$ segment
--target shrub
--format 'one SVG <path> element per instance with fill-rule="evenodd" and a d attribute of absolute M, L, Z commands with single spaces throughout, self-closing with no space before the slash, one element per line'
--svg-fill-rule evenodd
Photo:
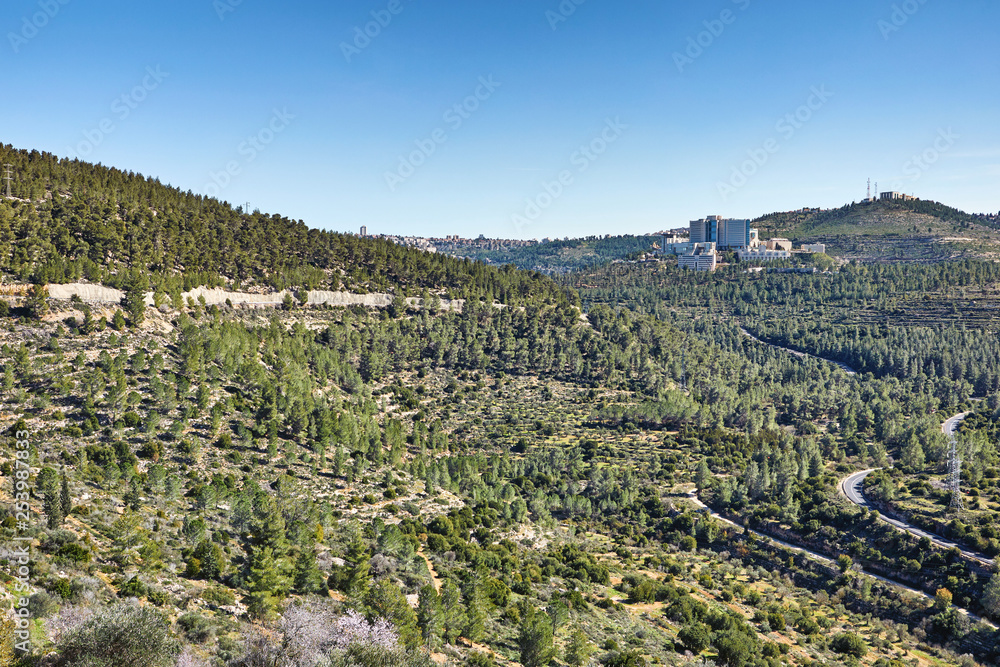
<path fill-rule="evenodd" d="M 45 618 L 50 616 L 58 610 L 58 604 L 55 597 L 43 591 L 30 595 L 28 602 L 28 609 L 32 618 Z"/>
<path fill-rule="evenodd" d="M 647 667 L 647 660 L 636 650 L 629 650 L 627 651 L 618 653 L 610 657 L 604 664 L 608 667 Z"/>
<path fill-rule="evenodd" d="M 69 580 L 64 578 L 59 578 L 52 583 L 48 589 L 57 594 L 64 599 L 69 599 L 72 594 L 72 588 Z"/>
<path fill-rule="evenodd" d="M 169 635 L 169 625 L 167 619 L 158 611 L 131 603 L 120 603 L 103 609 L 76 629 L 62 636 L 57 645 L 60 665 L 79 667 L 171 667 L 179 648 Z"/>
<path fill-rule="evenodd" d="M 118 590 L 118 596 L 121 598 L 141 598 L 145 596 L 147 592 L 146 586 L 140 581 L 138 577 L 133 577 L 121 585 Z"/>
<path fill-rule="evenodd" d="M 678 638 L 685 648 L 696 655 L 707 649 L 710 643 L 710 635 L 709 630 L 704 624 L 698 623 L 693 623 L 684 626 L 678 633 Z"/>
<path fill-rule="evenodd" d="M 861 637 L 854 633 L 842 633 L 833 638 L 831 643 L 831 647 L 835 652 L 852 656 L 859 659 L 864 657 L 868 651 L 868 647 Z"/>
<path fill-rule="evenodd" d="M 89 563 L 92 557 L 91 553 L 84 547 L 77 543 L 63 544 L 56 552 L 55 557 L 57 561 L 61 559 L 67 561 L 78 563 Z"/>
<path fill-rule="evenodd" d="M 184 614 L 177 619 L 178 626 L 184 631 L 185 635 L 190 641 L 198 643 L 205 643 L 214 637 L 215 629 L 211 621 L 205 617 L 196 613 L 190 612 Z"/>

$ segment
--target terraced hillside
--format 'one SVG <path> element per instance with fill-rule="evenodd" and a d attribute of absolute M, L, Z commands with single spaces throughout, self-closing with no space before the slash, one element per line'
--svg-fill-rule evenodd
<path fill-rule="evenodd" d="M 1000 257 L 1000 234 L 995 216 L 971 215 L 936 202 L 918 201 L 880 201 L 872 203 L 854 203 L 838 209 L 826 210 L 815 209 L 766 215 L 752 221 L 761 231 L 762 237 L 775 236 L 788 237 L 797 243 L 818 242 L 827 244 L 829 253 L 845 258 L 866 261 L 903 261 L 932 262 L 953 259 Z"/>

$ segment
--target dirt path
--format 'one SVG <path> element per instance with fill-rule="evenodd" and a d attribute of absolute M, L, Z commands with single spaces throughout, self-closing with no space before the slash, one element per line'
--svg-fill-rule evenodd
<path fill-rule="evenodd" d="M 422 545 L 417 553 L 426 563 L 431 578 L 431 582 L 436 592 L 440 595 L 441 589 L 441 582 L 432 563 L 424 551 Z"/>

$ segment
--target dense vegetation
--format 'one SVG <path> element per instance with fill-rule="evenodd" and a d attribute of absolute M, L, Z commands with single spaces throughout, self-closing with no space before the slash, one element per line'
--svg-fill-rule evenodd
<path fill-rule="evenodd" d="M 970 467 L 965 491 L 981 493 L 980 515 L 952 515 L 981 549 L 997 549 L 997 537 L 979 517 L 994 518 L 997 404 L 990 316 L 980 306 L 1000 281 L 992 265 L 967 263 L 918 268 L 848 266 L 833 274 L 692 275 L 650 265 L 616 264 L 575 274 L 560 284 L 537 275 L 424 255 L 367 240 L 305 232 L 306 248 L 327 248 L 338 259 L 304 258 L 244 278 L 214 267 L 212 251 L 168 268 L 135 249 L 150 241 L 148 221 L 108 241 L 114 267 L 91 277 L 115 284 L 134 261 L 157 280 L 197 282 L 201 276 L 241 285 L 330 267 L 355 289 L 382 288 L 431 300 L 376 309 L 315 307 L 292 301 L 279 310 L 171 302 L 148 309 L 128 290 L 122 306 L 47 299 L 42 289 L 0 303 L 2 536 L 33 539 L 25 606 L 14 575 L 4 575 L 4 600 L 27 611 L 31 650 L 21 664 L 233 666 L 466 665 L 781 665 L 868 664 L 891 667 L 916 661 L 970 665 L 997 661 L 997 631 L 959 609 L 998 619 L 1000 576 L 956 553 L 908 537 L 837 496 L 837 483 L 854 469 L 901 461 L 898 472 L 873 477 L 873 490 L 889 488 L 887 503 L 940 475 L 946 442 L 938 418 L 965 409 L 980 389 L 989 394 L 962 436 L 984 465 Z M 54 228 L 78 229 L 70 202 L 141 202 L 168 221 L 170 206 L 192 213 L 191 197 L 132 175 L 23 154 L 21 187 L 37 201 L 2 204 L 21 221 L 47 213 Z M 89 264 L 55 245 L 7 267 L 12 279 L 40 278 L 45 267 Z M 258 219 L 206 201 L 205 230 L 240 222 L 247 234 L 237 245 L 251 257 Z M 821 358 L 801 358 L 746 336 L 741 329 L 821 357 L 838 343 L 863 372 L 853 375 Z M 921 331 L 906 333 L 906 319 L 966 291 L 956 309 Z M 469 298 L 460 311 L 438 311 L 432 301 L 449 290 Z M 882 338 L 917 360 L 901 364 L 879 355 Z M 337 248 L 355 248 L 362 260 L 353 279 Z M 195 238 L 172 223 L 170 249 Z M 813 555 L 788 550 L 767 536 L 808 547 Z M 68 197 L 39 202 L 51 183 Z M 780 322 L 811 320 L 816 326 L 782 329 Z M 698 498 L 735 522 L 709 516 Z M 14 624 L 0 623 L 8 649 Z M 90 209 L 95 222 L 116 219 Z"/>
<path fill-rule="evenodd" d="M 502 248 L 474 247 L 462 246 L 447 252 L 454 255 L 499 265 L 512 265 L 523 270 L 554 274 L 561 274 L 605 264 L 610 261 L 626 259 L 653 250 L 653 245 L 661 242 L 659 236 L 610 236 L 572 239 L 556 239 L 522 247 Z"/>
<path fill-rule="evenodd" d="M 429 288 L 444 291 L 451 297 L 519 304 L 529 299 L 565 301 L 568 297 L 540 276 L 426 253 L 387 242 L 310 229 L 301 221 L 233 208 L 229 204 L 161 185 L 158 180 L 111 168 L 97 167 L 43 153 L 16 150 L 0 145 L 0 162 L 12 164 L 17 178 L 12 185 L 13 200 L 0 199 L 0 271 L 36 283 L 64 283 L 83 279 L 122 288 L 139 281 L 142 288 L 169 293 L 201 285 L 239 288 L 262 284 L 279 290 L 287 288 L 375 291 L 380 290 L 415 296 Z"/>

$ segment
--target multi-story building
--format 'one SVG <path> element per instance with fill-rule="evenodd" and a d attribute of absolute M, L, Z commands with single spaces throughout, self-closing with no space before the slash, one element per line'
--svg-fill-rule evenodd
<path fill-rule="evenodd" d="M 689 252 L 678 257 L 678 263 L 681 268 L 689 269 L 699 271 L 713 271 L 717 269 L 716 243 L 693 243 Z"/>
<path fill-rule="evenodd" d="M 690 222 L 690 242 L 695 243 L 716 243 L 718 248 L 724 250 L 737 250 L 751 247 L 752 235 L 748 220 L 724 219 L 720 216 L 710 216 L 705 219 Z"/>
<path fill-rule="evenodd" d="M 826 248 L 825 244 L 819 243 L 814 244 L 803 244 L 801 248 L 804 252 L 817 254 L 822 253 L 826 253 Z"/>
<path fill-rule="evenodd" d="M 695 243 L 716 243 L 718 239 L 718 224 L 722 220 L 721 216 L 710 216 L 705 219 L 690 222 L 690 242 Z"/>
<path fill-rule="evenodd" d="M 771 250 L 781 250 L 792 251 L 793 245 L 790 240 L 783 238 L 772 238 L 766 242 L 766 249 Z"/>
<path fill-rule="evenodd" d="M 738 256 L 741 261 L 772 261 L 791 258 L 791 254 L 790 250 L 780 249 L 775 249 L 764 247 L 758 247 L 760 248 L 742 250 L 738 251 Z"/>
<path fill-rule="evenodd" d="M 884 192 L 880 194 L 880 200 L 890 200 L 913 201 L 917 199 L 916 197 L 893 191 L 888 192 Z"/>

